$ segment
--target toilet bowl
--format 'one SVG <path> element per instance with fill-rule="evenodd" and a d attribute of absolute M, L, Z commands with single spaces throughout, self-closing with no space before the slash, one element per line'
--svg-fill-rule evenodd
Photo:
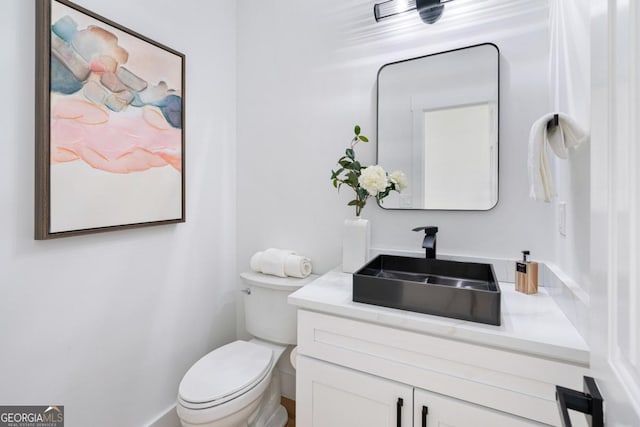
<path fill-rule="evenodd" d="M 178 394 L 177 412 L 183 427 L 284 427 L 288 418 L 286 411 L 280 404 L 280 379 L 276 364 L 288 346 L 296 344 L 296 311 L 286 303 L 288 295 L 316 278 L 312 276 L 305 279 L 282 278 L 253 273 L 241 273 L 242 280 L 247 286 L 245 298 L 245 310 L 247 330 L 255 337 L 249 341 L 238 340 L 218 348 L 205 355 L 190 368 L 181 381 Z"/>
<path fill-rule="evenodd" d="M 233 427 L 246 426 L 250 424 L 266 426 L 266 421 L 274 415 L 263 409 L 264 419 L 258 424 L 257 420 L 261 403 L 274 400 L 275 394 L 278 405 L 280 392 L 276 363 L 287 347 L 255 339 L 248 341 L 236 341 L 219 348 L 206 355 L 193 365 L 180 383 L 177 410 L 183 426 L 218 427 Z M 282 424 L 271 424 L 271 427 L 281 427 L 286 423 L 287 417 L 285 410 Z M 273 412 L 280 408 L 270 408 Z"/>

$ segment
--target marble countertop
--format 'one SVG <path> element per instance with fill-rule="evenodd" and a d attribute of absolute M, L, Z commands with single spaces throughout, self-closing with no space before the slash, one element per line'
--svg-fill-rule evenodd
<path fill-rule="evenodd" d="M 289 295 L 288 302 L 300 308 L 427 334 L 446 337 L 462 341 L 568 362 L 585 366 L 589 365 L 589 349 L 585 341 L 544 288 L 540 286 L 538 294 L 526 295 L 515 291 L 513 283 L 500 283 L 502 294 L 502 326 L 495 326 L 366 304 L 352 301 L 352 275 L 334 270 Z"/>

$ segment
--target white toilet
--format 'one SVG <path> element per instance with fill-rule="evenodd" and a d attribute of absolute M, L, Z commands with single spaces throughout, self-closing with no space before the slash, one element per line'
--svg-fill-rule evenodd
<path fill-rule="evenodd" d="M 246 328 L 255 338 L 249 341 L 238 340 L 214 350 L 197 361 L 184 376 L 179 387 L 177 413 L 184 427 L 196 426 L 201 427 L 283 427 L 288 419 L 286 411 L 280 404 L 280 381 L 276 364 L 288 345 L 296 345 L 297 324 L 295 308 L 287 304 L 288 295 L 316 278 L 312 275 L 305 279 L 283 278 L 251 272 L 241 273 L 242 280 L 246 284 L 245 307 Z"/>

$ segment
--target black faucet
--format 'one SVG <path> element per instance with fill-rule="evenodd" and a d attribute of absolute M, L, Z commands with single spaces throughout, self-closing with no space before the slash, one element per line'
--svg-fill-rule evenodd
<path fill-rule="evenodd" d="M 413 229 L 413 231 L 420 231 L 424 230 L 425 234 L 424 241 L 423 239 L 422 247 L 425 248 L 425 255 L 426 259 L 436 259 L 436 234 L 438 231 L 438 227 L 434 226 L 425 226 L 423 227 L 418 227 Z"/>

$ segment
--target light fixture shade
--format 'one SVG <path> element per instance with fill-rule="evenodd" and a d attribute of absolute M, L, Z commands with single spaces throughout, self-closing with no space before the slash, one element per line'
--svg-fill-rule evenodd
<path fill-rule="evenodd" d="M 375 4 L 374 7 L 374 15 L 376 22 L 386 18 L 408 12 L 416 9 L 416 0 L 401 1 L 397 0 L 389 0 L 384 2 Z"/>
<path fill-rule="evenodd" d="M 417 10 L 419 15 L 423 22 L 430 24 L 437 22 L 442 16 L 444 9 L 444 4 L 454 0 L 388 0 L 374 5 L 374 17 L 377 22 L 384 19 L 410 11 Z"/>
<path fill-rule="evenodd" d="M 437 22 L 441 17 L 443 13 L 444 8 L 444 4 L 439 0 L 416 0 L 416 7 L 421 18 L 423 22 L 430 24 Z"/>

